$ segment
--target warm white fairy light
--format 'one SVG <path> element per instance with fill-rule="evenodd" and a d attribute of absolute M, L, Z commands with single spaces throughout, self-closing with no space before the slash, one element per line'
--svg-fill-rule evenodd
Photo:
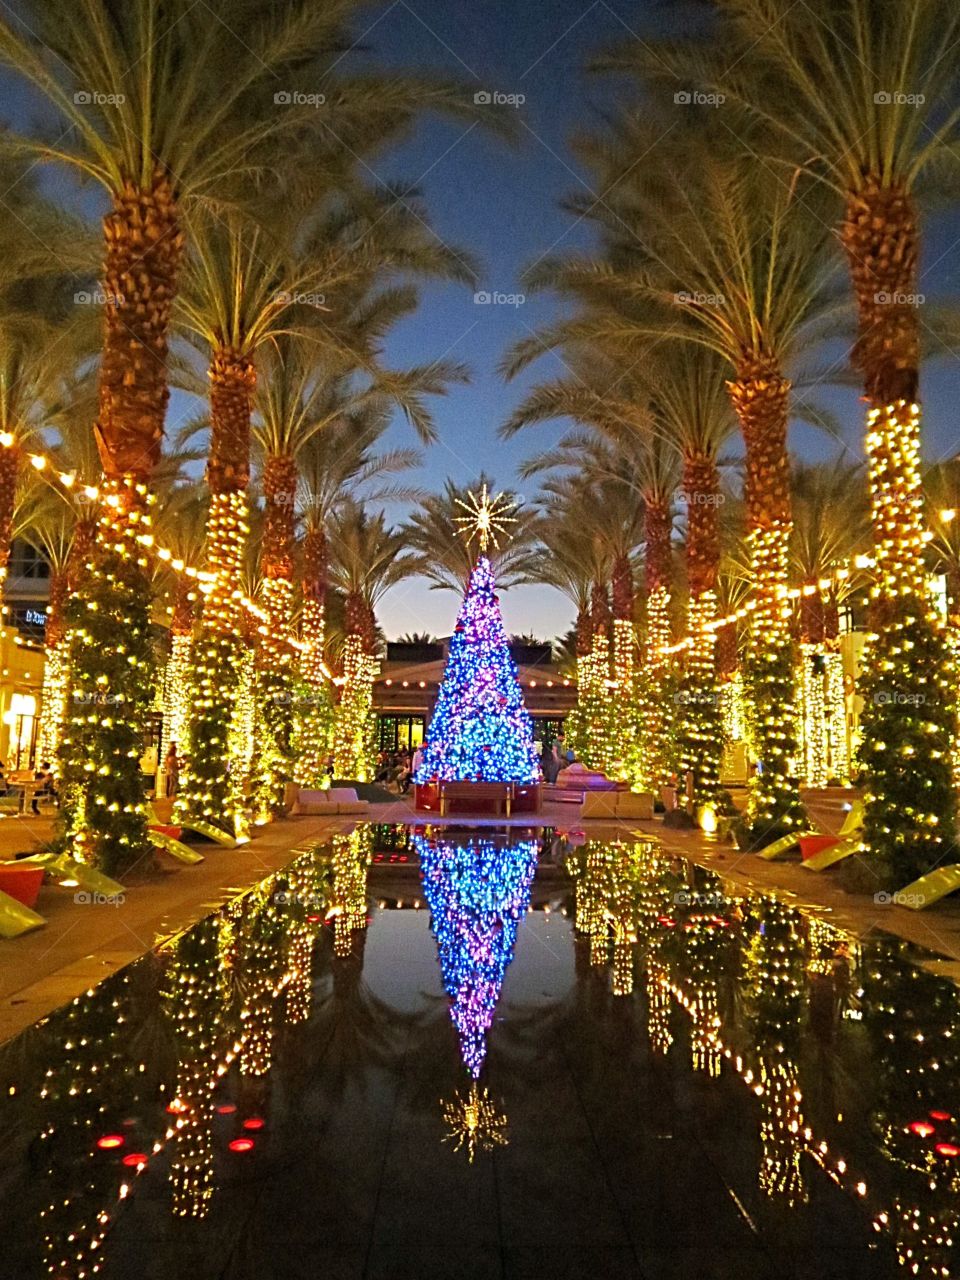
<path fill-rule="evenodd" d="M 499 547 L 498 537 L 508 536 L 509 526 L 517 524 L 517 519 L 506 513 L 517 509 L 517 504 L 502 494 L 492 498 L 488 494 L 487 486 L 484 482 L 479 497 L 469 490 L 467 500 L 456 498 L 456 503 L 468 514 L 454 518 L 468 541 L 477 536 L 480 552 L 485 554 L 490 544 L 495 548 Z"/>

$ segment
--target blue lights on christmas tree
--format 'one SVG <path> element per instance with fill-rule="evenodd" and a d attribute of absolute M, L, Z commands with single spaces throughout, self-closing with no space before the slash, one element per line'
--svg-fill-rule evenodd
<path fill-rule="evenodd" d="M 514 947 L 518 925 L 527 908 L 537 861 L 538 841 L 519 841 L 507 846 L 488 838 L 476 837 L 462 843 L 417 834 L 412 837 L 419 858 L 424 891 L 431 913 L 431 925 L 437 941 L 444 986 L 451 1000 L 451 1017 L 457 1029 L 463 1061 L 474 1080 L 479 1076 L 487 1053 L 486 1038 Z"/>
<path fill-rule="evenodd" d="M 491 562 L 482 554 L 473 570 L 459 614 L 435 710 L 426 736 L 423 763 L 415 778 L 418 783 L 440 780 L 533 783 L 541 778 L 540 762 L 533 745 L 532 721 L 526 709 L 500 611 Z"/>

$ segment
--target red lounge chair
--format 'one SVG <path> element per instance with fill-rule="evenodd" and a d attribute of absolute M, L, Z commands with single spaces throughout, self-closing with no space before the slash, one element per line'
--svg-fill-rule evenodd
<path fill-rule="evenodd" d="M 825 834 L 809 834 L 800 836 L 799 842 L 802 860 L 805 861 L 828 849 L 839 843 L 840 836 Z"/>

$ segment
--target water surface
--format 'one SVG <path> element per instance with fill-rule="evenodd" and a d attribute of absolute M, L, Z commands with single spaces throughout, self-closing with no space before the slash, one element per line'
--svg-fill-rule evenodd
<path fill-rule="evenodd" d="M 570 843 L 553 833 L 364 827 L 295 858 L 289 867 L 0 1049 L 0 1219 L 5 1225 L 0 1277 L 70 1280 L 275 1280 L 429 1277 L 820 1277 L 953 1276 L 960 1165 L 957 989 L 918 948 L 880 933 L 858 941 L 832 925 L 828 914 L 799 911 L 768 895 L 750 894 L 643 841 Z"/>

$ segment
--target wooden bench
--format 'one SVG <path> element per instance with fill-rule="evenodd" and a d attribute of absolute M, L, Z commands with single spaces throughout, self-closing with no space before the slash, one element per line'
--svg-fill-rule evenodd
<path fill-rule="evenodd" d="M 494 813 L 499 813 L 502 807 L 505 816 L 510 817 L 514 791 L 514 783 L 447 781 L 440 781 L 440 816 L 446 816 L 449 810 L 450 802 L 465 801 L 469 802 L 472 808 L 494 804 Z"/>

